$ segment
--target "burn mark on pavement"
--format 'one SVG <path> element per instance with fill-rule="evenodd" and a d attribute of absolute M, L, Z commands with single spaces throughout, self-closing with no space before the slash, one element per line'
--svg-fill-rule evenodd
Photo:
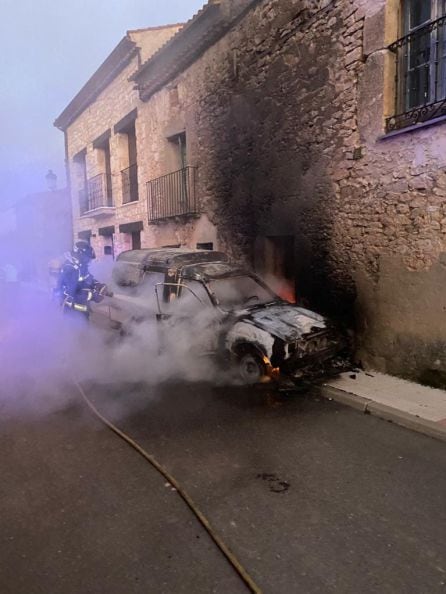
<path fill-rule="evenodd" d="M 274 493 L 283 493 L 287 491 L 291 486 L 289 482 L 282 480 L 274 473 L 260 473 L 256 475 L 256 478 L 264 481 L 268 483 L 269 490 Z"/>

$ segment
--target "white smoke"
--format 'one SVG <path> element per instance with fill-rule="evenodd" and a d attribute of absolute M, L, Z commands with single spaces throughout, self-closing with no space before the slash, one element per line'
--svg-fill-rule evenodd
<path fill-rule="evenodd" d="M 76 312 L 64 314 L 58 304 L 51 301 L 51 295 L 16 283 L 0 283 L 0 413 L 43 414 L 65 406 L 78 397 L 73 389 L 73 379 L 89 385 L 129 386 L 143 383 L 148 398 L 154 394 L 158 386 L 172 382 L 211 382 L 215 384 L 238 383 L 236 374 L 230 369 L 227 361 L 217 361 L 215 354 L 221 351 L 222 328 L 224 313 L 212 305 L 203 286 L 196 281 L 187 281 L 180 298 L 175 298 L 175 291 L 166 290 L 163 273 L 145 275 L 135 266 L 135 279 L 127 268 L 122 276 L 118 266 L 111 260 L 92 264 L 91 273 L 115 292 L 115 296 L 93 305 L 89 321 Z M 243 277 L 213 281 L 213 288 L 224 310 L 268 302 L 276 296 L 250 278 Z M 124 399 L 117 407 L 123 414 L 133 412 L 132 404 Z"/>
<path fill-rule="evenodd" d="M 98 327 L 77 314 L 63 314 L 58 305 L 50 301 L 50 295 L 25 288 L 3 288 L 0 298 L 0 414 L 40 415 L 62 408 L 77 397 L 72 388 L 72 380 L 93 384 L 119 385 L 145 383 L 148 395 L 158 385 L 172 381 L 221 381 L 221 373 L 212 357 L 206 355 L 215 345 L 217 320 L 213 307 L 197 309 L 195 297 L 182 299 L 180 316 L 176 315 L 177 308 L 175 302 L 169 306 L 172 317 L 158 322 L 154 315 L 143 321 L 125 323 L 125 332 Z M 146 286 L 133 295 L 134 302 L 147 305 L 147 298 L 151 297 L 151 305 L 155 306 L 153 287 Z M 122 412 L 131 413 L 125 402 L 121 402 Z"/>

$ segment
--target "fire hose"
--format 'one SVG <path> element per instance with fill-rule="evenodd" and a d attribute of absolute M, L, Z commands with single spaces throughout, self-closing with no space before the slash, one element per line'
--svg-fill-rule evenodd
<path fill-rule="evenodd" d="M 204 528 L 224 556 L 250 591 L 255 594 L 262 594 L 261 589 L 257 585 L 243 566 L 228 547 L 218 535 L 211 525 L 209 521 L 197 506 L 189 495 L 172 475 L 151 455 L 129 436 L 117 427 L 110 421 L 101 414 L 89 398 L 82 386 L 76 378 L 73 378 L 73 382 L 85 403 L 94 415 L 104 424 L 128 444 L 131 446 L 157 470 L 175 489 L 178 494 L 184 501 Z"/>

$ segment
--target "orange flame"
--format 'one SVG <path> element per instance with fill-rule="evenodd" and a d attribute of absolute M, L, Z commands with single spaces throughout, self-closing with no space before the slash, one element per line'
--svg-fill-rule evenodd
<path fill-rule="evenodd" d="M 294 290 L 289 286 L 285 285 L 281 287 L 278 288 L 280 289 L 276 291 L 279 296 L 280 297 L 290 303 L 296 303 L 296 298 Z"/>
<path fill-rule="evenodd" d="M 297 303 L 295 289 L 295 285 L 294 281 L 289 280 L 282 277 L 267 274 L 265 277 L 265 281 L 278 296 L 284 300 L 293 304 Z"/>

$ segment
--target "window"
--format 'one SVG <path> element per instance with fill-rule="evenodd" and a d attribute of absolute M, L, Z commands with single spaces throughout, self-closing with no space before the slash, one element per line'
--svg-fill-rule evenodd
<path fill-rule="evenodd" d="M 139 200 L 138 189 L 137 147 L 136 130 L 137 109 L 135 108 L 118 122 L 114 127 L 114 133 L 116 137 L 118 153 L 118 158 L 121 165 L 122 201 L 123 204 Z"/>
<path fill-rule="evenodd" d="M 87 178 L 86 153 L 86 148 L 73 157 L 74 168 L 74 172 L 76 180 L 76 184 L 78 189 L 78 194 L 80 213 L 81 215 L 88 210 Z"/>
<path fill-rule="evenodd" d="M 196 245 L 196 249 L 201 250 L 213 251 L 213 242 L 205 242 L 203 243 L 197 243 Z"/>
<path fill-rule="evenodd" d="M 193 280 L 184 280 L 180 283 L 191 290 L 189 291 L 184 291 L 184 295 L 185 294 L 192 292 L 195 296 L 202 304 L 209 305 L 210 303 L 210 298 L 208 293 L 205 287 L 201 282 Z M 182 294 L 183 297 L 183 291 Z"/>
<path fill-rule="evenodd" d="M 110 128 L 93 142 L 93 147 L 95 151 L 95 156 L 98 170 L 102 172 L 96 175 L 88 180 L 88 210 L 92 210 L 103 207 L 113 207 L 111 164 L 110 137 L 111 132 Z"/>
<path fill-rule="evenodd" d="M 437 118 L 446 114 L 446 0 L 405 0 L 403 4 L 401 29 L 402 37 L 389 47 L 396 57 L 396 94 L 395 115 L 387 120 L 387 131 L 390 131 Z"/>
<path fill-rule="evenodd" d="M 140 231 L 132 231 L 131 234 L 132 250 L 137 250 L 141 249 L 141 236 Z"/>
<path fill-rule="evenodd" d="M 91 230 L 86 230 L 82 231 L 79 231 L 78 233 L 78 237 L 80 240 L 84 240 L 88 242 L 90 245 L 91 241 L 91 237 L 92 233 Z"/>
<path fill-rule="evenodd" d="M 203 311 L 203 307 L 207 307 L 211 306 L 210 298 L 204 286 L 201 282 L 192 280 L 186 280 L 182 282 L 180 307 L 182 312 L 197 313 Z"/>
<path fill-rule="evenodd" d="M 210 290 L 216 298 L 221 308 L 226 311 L 266 304 L 275 300 L 277 296 L 264 285 L 259 282 L 253 276 L 243 275 L 244 276 L 226 277 L 209 281 L 208 286 Z"/>
<path fill-rule="evenodd" d="M 121 132 L 125 136 L 126 142 L 127 156 L 128 167 L 121 171 L 123 198 L 123 204 L 139 200 L 138 199 L 137 154 L 137 145 L 135 127 L 135 122 L 133 121 L 131 125 Z"/>
<path fill-rule="evenodd" d="M 173 161 L 173 166 L 175 170 L 184 169 L 187 165 L 187 154 L 186 133 L 182 132 L 173 135 L 168 138 L 169 143 L 171 150 L 171 157 Z"/>
<path fill-rule="evenodd" d="M 119 232 L 126 235 L 125 242 L 128 246 L 130 244 L 132 250 L 141 250 L 141 232 L 143 228 L 143 224 L 142 221 L 135 221 L 137 222 L 125 223 L 119 225 Z"/>

